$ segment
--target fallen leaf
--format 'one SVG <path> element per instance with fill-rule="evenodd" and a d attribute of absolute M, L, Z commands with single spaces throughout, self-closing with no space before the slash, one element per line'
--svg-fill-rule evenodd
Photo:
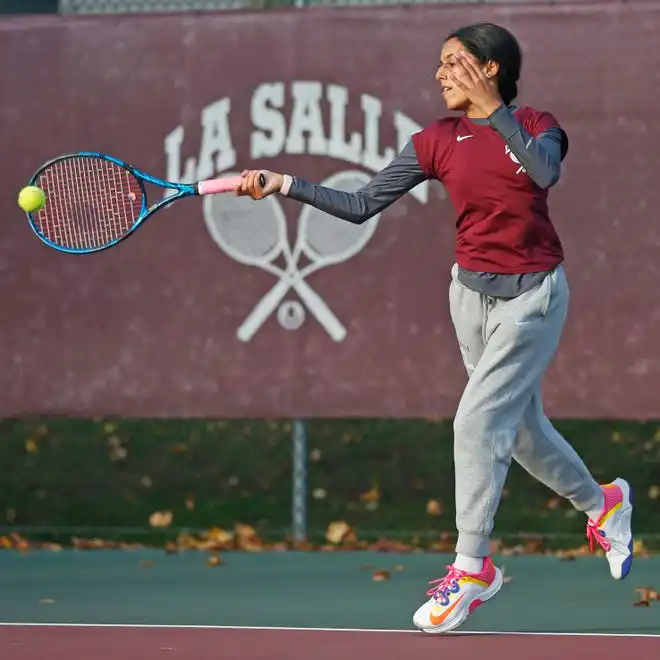
<path fill-rule="evenodd" d="M 214 526 L 201 536 L 207 541 L 201 545 L 200 549 L 217 550 L 221 550 L 230 549 L 234 547 L 235 534 L 229 531 L 215 527 Z"/>
<path fill-rule="evenodd" d="M 557 557 L 558 557 L 560 561 L 575 561 L 577 557 L 575 551 L 569 551 L 558 551 L 557 553 Z"/>
<path fill-rule="evenodd" d="M 640 595 L 640 599 L 631 603 L 636 607 L 650 607 L 651 601 L 656 600 L 660 600 L 657 591 L 652 587 L 636 588 L 634 591 Z"/>
<path fill-rule="evenodd" d="M 145 548 L 144 544 L 133 542 L 119 542 L 116 547 L 120 550 L 126 551 L 130 551 L 141 550 Z"/>
<path fill-rule="evenodd" d="M 128 455 L 127 449 L 118 442 L 111 444 L 109 455 L 110 460 L 115 461 L 120 461 L 125 459 Z M 109 439 L 112 440 L 113 438 Z"/>
<path fill-rule="evenodd" d="M 321 488 L 317 488 L 313 490 L 311 494 L 313 499 L 317 500 L 321 500 L 325 499 L 327 495 L 327 491 L 325 489 Z"/>
<path fill-rule="evenodd" d="M 33 454 L 38 453 L 39 449 L 37 444 L 35 440 L 31 438 L 25 441 L 25 449 L 27 453 L 29 453 Z"/>
<path fill-rule="evenodd" d="M 426 506 L 426 510 L 427 514 L 435 516 L 441 516 L 443 512 L 443 506 L 438 500 L 432 499 L 427 502 Z"/>
<path fill-rule="evenodd" d="M 386 570 L 376 570 L 372 575 L 372 580 L 377 582 L 384 581 L 390 579 L 390 572 Z"/>
<path fill-rule="evenodd" d="M 173 515 L 171 511 L 155 511 L 149 518 L 149 523 L 151 527 L 158 528 L 166 528 L 171 524 L 173 519 Z"/>
<path fill-rule="evenodd" d="M 366 510 L 374 511 L 378 509 L 380 503 L 381 495 L 381 491 L 378 482 L 375 482 L 372 487 L 372 488 L 365 492 L 360 495 L 360 499 L 364 503 Z"/>
<path fill-rule="evenodd" d="M 342 543 L 348 536 L 351 533 L 352 529 L 348 523 L 341 521 L 330 522 L 326 531 L 325 537 L 328 542 L 337 545 Z"/>
<path fill-rule="evenodd" d="M 119 542 L 107 540 L 100 538 L 88 538 L 72 537 L 72 544 L 76 550 L 82 550 L 109 549 L 119 547 Z"/>
<path fill-rule="evenodd" d="M 534 539 L 531 539 L 526 542 L 523 547 L 523 554 L 537 554 L 541 552 L 542 548 L 542 541 L 539 537 Z"/>
<path fill-rule="evenodd" d="M 655 588 L 651 586 L 647 586 L 649 587 L 637 588 L 635 590 L 636 593 L 640 594 L 641 599 L 650 601 L 659 600 L 659 595 Z"/>
<path fill-rule="evenodd" d="M 16 533 L 11 533 L 10 536 L 13 548 L 18 550 L 23 553 L 28 552 L 30 546 L 27 539 Z"/>
<path fill-rule="evenodd" d="M 397 540 L 390 540 L 385 538 L 381 538 L 374 543 L 367 545 L 368 549 L 378 552 L 398 552 L 396 553 L 410 552 L 413 548 L 413 546 Z"/>
<path fill-rule="evenodd" d="M 199 540 L 189 534 L 185 533 L 181 533 L 177 538 L 176 546 L 178 550 L 188 550 L 197 549 L 199 542 Z"/>
<path fill-rule="evenodd" d="M 235 526 L 236 540 L 236 548 L 249 552 L 261 552 L 264 548 L 264 543 L 258 536 L 255 529 L 252 526 L 243 524 L 238 524 Z"/>
<path fill-rule="evenodd" d="M 206 563 L 209 567 L 219 566 L 223 565 L 222 559 L 219 555 L 214 553 L 208 559 Z"/>
<path fill-rule="evenodd" d="M 63 550 L 63 548 L 61 544 L 50 542 L 47 542 L 40 544 L 39 548 L 42 550 L 54 552 L 59 552 Z"/>

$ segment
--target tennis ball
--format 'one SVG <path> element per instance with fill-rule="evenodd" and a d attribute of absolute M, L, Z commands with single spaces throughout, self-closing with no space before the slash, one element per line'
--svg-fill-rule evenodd
<path fill-rule="evenodd" d="M 45 194 L 39 187 L 33 186 L 26 186 L 20 192 L 18 198 L 18 204 L 25 212 L 34 212 L 39 210 L 45 205 Z"/>

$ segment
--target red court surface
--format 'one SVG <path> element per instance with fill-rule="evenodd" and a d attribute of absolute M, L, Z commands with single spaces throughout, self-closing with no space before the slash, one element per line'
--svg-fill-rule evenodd
<path fill-rule="evenodd" d="M 479 657 L 494 660 L 550 660 L 595 657 L 627 657 L 636 660 L 657 660 L 660 656 L 660 637 L 635 635 L 507 634 L 479 634 L 473 633 L 433 636 L 417 632 L 395 631 L 371 631 L 268 629 L 130 626 L 47 626 L 5 625 L 0 627 L 0 659 L 7 660 L 151 660 L 166 658 L 181 658 L 199 660 L 363 660 L 370 657 L 379 660 L 406 660 L 414 654 L 439 654 L 451 654 L 452 660 L 472 660 Z"/>

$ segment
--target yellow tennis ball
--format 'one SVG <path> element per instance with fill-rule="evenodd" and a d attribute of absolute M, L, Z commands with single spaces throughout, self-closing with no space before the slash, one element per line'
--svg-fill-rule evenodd
<path fill-rule="evenodd" d="M 18 201 L 19 206 L 26 212 L 34 212 L 39 210 L 45 205 L 45 194 L 38 186 L 27 186 L 22 189 L 19 194 Z"/>

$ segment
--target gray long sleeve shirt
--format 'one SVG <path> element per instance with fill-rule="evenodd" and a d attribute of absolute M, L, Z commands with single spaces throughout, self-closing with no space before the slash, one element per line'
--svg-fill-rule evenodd
<path fill-rule="evenodd" d="M 346 192 L 319 185 L 294 177 L 286 194 L 290 198 L 308 204 L 337 217 L 356 224 L 362 223 L 383 210 L 427 178 L 420 167 L 413 144 L 410 140 L 398 155 L 366 185 L 356 192 Z M 488 124 L 501 135 L 530 178 L 541 188 L 548 188 L 555 184 L 559 178 L 562 161 L 567 149 L 567 139 L 564 132 L 557 128 L 548 129 L 535 138 L 531 137 L 512 113 L 513 108 L 502 106 L 486 119 L 472 119 L 475 123 Z M 544 272 L 514 275 L 474 272 L 459 267 L 458 278 L 462 284 L 486 296 L 504 298 L 516 297 L 541 282 L 548 273 Z"/>

